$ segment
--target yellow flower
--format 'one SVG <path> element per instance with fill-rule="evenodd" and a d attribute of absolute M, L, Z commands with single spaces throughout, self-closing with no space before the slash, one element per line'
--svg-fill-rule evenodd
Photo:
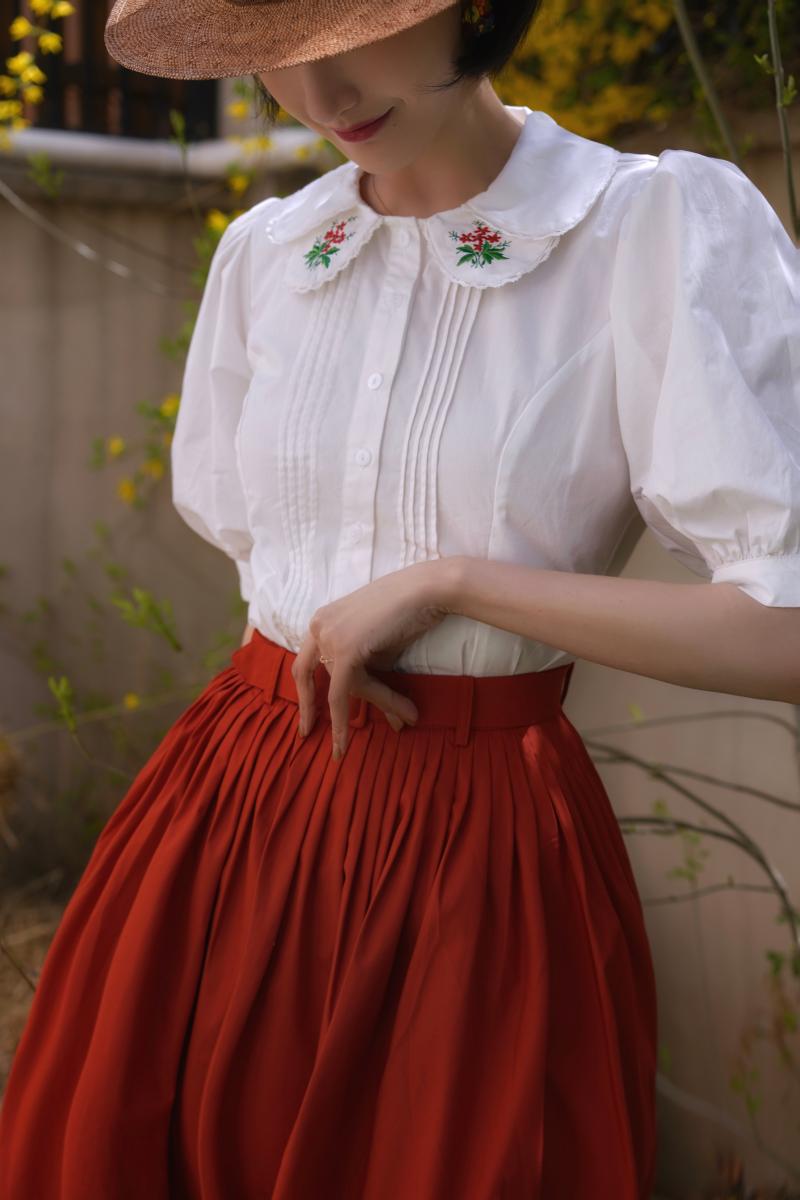
<path fill-rule="evenodd" d="M 234 192 L 239 193 L 245 191 L 251 181 L 249 176 L 242 173 L 234 173 L 229 175 L 227 181 L 229 186 Z"/>
<path fill-rule="evenodd" d="M 179 394 L 172 393 L 166 396 L 159 407 L 161 414 L 168 417 L 174 416 L 177 413 L 180 401 Z"/>
<path fill-rule="evenodd" d="M 575 73 L 573 69 L 552 59 L 545 64 L 544 73 L 544 77 L 549 85 L 556 90 L 569 88 L 575 81 Z"/>
<path fill-rule="evenodd" d="M 136 486 L 134 481 L 129 478 L 124 478 L 117 484 L 117 494 L 125 503 L 130 503 L 136 498 Z"/>
<path fill-rule="evenodd" d="M 27 101 L 34 103 L 40 103 L 44 98 L 44 92 L 42 88 L 37 85 L 32 85 L 22 89 L 22 94 Z"/>
<path fill-rule="evenodd" d="M 38 41 L 39 46 L 43 53 L 56 53 L 61 51 L 62 47 L 62 39 L 61 35 L 53 32 L 46 32 L 39 36 Z"/>
<path fill-rule="evenodd" d="M 16 94 L 18 84 L 16 80 L 10 76 L 2 74 L 0 77 L 0 95 L 12 95 Z"/>
<path fill-rule="evenodd" d="M 127 692 L 123 697 L 122 703 L 126 709 L 131 710 L 138 708 L 140 705 L 140 698 L 136 692 Z"/>
<path fill-rule="evenodd" d="M 9 30 L 12 40 L 18 40 L 28 36 L 34 32 L 35 28 L 24 16 L 18 16 L 10 25 Z"/>
<path fill-rule="evenodd" d="M 73 14 L 76 10 L 74 6 L 67 0 L 56 0 L 52 7 L 51 14 L 54 18 L 61 18 Z"/>
<path fill-rule="evenodd" d="M 164 464 L 160 459 L 154 458 L 149 458 L 143 462 L 142 469 L 153 478 L 157 479 L 162 477 L 164 473 Z"/>
<path fill-rule="evenodd" d="M 114 458 L 122 454 L 126 447 L 125 439 L 120 436 L 111 436 L 107 441 L 106 446 L 108 454 Z"/>
<path fill-rule="evenodd" d="M 173 438 L 173 433 L 170 431 L 166 431 L 163 435 L 162 440 L 164 445 L 168 447 L 171 445 Z"/>
<path fill-rule="evenodd" d="M 20 130 L 28 127 L 32 123 L 29 120 L 21 117 L 14 117 L 11 122 L 11 128 L 15 130 Z"/>
<path fill-rule="evenodd" d="M 612 39 L 610 50 L 610 56 L 613 62 L 617 64 L 622 65 L 635 61 L 640 52 L 638 40 L 622 34 L 616 34 Z"/>
<path fill-rule="evenodd" d="M 273 140 L 267 134 L 261 134 L 248 137 L 244 137 L 236 135 L 231 135 L 230 139 L 240 145 L 240 146 L 245 153 L 255 153 L 256 151 L 269 149 L 273 145 Z"/>
<path fill-rule="evenodd" d="M 667 120 L 670 116 L 671 110 L 669 106 L 663 103 L 657 103 L 650 106 L 646 113 L 647 117 L 654 122 L 659 122 Z"/>
<path fill-rule="evenodd" d="M 671 22 L 674 16 L 672 9 L 671 0 L 642 0 L 642 2 L 629 4 L 625 14 L 629 19 L 659 30 Z"/>
<path fill-rule="evenodd" d="M 246 101 L 240 100 L 232 103 L 227 106 L 227 112 L 232 116 L 238 119 L 242 119 L 247 117 L 249 113 L 249 106 Z"/>
<path fill-rule="evenodd" d="M 47 81 L 47 75 L 34 63 L 20 72 L 20 80 L 27 83 L 36 83 L 41 84 Z"/>
<path fill-rule="evenodd" d="M 15 56 L 6 59 L 6 64 L 9 70 L 13 74 L 19 74 L 34 61 L 34 56 L 28 51 L 22 51 Z"/>
<path fill-rule="evenodd" d="M 17 100 L 7 100 L 5 101 L 0 101 L 0 120 L 7 120 L 22 112 L 22 103 Z"/>
<path fill-rule="evenodd" d="M 51 12 L 52 6 L 52 0 L 29 0 L 29 7 L 34 14 L 38 16 L 44 16 Z"/>
<path fill-rule="evenodd" d="M 208 228 L 216 232 L 223 232 L 228 223 L 228 218 L 226 214 L 218 209 L 214 208 L 209 210 L 206 214 L 205 221 Z"/>

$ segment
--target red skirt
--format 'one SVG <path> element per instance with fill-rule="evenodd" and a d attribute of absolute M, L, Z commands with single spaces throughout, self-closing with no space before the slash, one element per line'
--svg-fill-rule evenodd
<path fill-rule="evenodd" d="M 317 722 L 305 740 L 298 737 L 292 653 L 256 632 L 171 726 L 104 827 L 50 945 L 10 1072 L 0 1116 L 0 1196 L 5 1200 L 580 1200 L 649 1200 L 655 1165 L 656 988 L 640 898 L 617 819 L 588 751 L 561 707 L 572 666 L 519 675 L 480 677 L 374 672 L 418 706 L 419 723 L 395 733 L 375 706 L 352 697 L 349 742 L 343 759 L 332 760 L 326 668 L 317 666 Z"/>

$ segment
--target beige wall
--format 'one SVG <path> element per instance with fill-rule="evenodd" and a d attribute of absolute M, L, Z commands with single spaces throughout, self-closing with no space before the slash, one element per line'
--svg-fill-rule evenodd
<path fill-rule="evenodd" d="M 171 289 L 175 295 L 155 295 L 141 282 L 126 280 L 81 257 L 6 204 L 0 210 L 0 241 L 5 281 L 0 298 L 3 371 L 0 557 L 13 571 L 4 596 L 16 608 L 28 607 L 41 592 L 56 600 L 61 556 L 82 557 L 94 517 L 102 516 L 113 528 L 121 558 L 138 581 L 173 601 L 181 635 L 190 647 L 200 647 L 220 625 L 239 635 L 244 624 L 235 616 L 236 576 L 233 566 L 189 532 L 171 509 L 166 480 L 154 505 L 142 516 L 113 499 L 111 481 L 119 473 L 94 473 L 87 468 L 91 438 L 119 434 L 135 440 L 142 428 L 134 407 L 179 388 L 181 366 L 158 353 L 159 338 L 176 333 L 183 318 L 179 295 L 190 294 L 186 266 L 191 266 L 193 226 L 180 181 L 167 173 L 80 168 L 73 171 L 64 201 L 48 204 L 25 183 L 23 164 L 6 159 L 0 174 L 58 227 Z M 775 923 L 776 901 L 758 892 L 720 892 L 695 901 L 655 905 L 656 898 L 686 890 L 667 873 L 682 860 L 678 840 L 642 832 L 626 838 L 644 902 L 659 982 L 661 1040 L 672 1058 L 659 1095 L 661 1143 L 659 1192 L 677 1197 L 713 1177 L 716 1148 L 740 1148 L 749 1163 L 751 1186 L 783 1178 L 753 1140 L 690 1113 L 666 1093 L 670 1083 L 746 1125 L 743 1106 L 728 1087 L 743 1031 L 757 1019 L 768 1024 L 765 949 L 788 950 L 786 927 Z M 629 705 L 636 702 L 647 718 L 714 712 L 778 715 L 798 732 L 797 713 L 788 705 L 692 691 L 581 661 L 575 671 L 565 711 L 587 740 L 607 741 L 648 759 L 719 775 L 798 802 L 798 755 L 791 735 L 756 716 L 681 723 L 602 736 L 598 731 L 630 720 Z M 800 895 L 797 814 L 737 793 L 684 780 L 746 828 L 782 872 L 796 904 Z M 757 1050 L 763 1094 L 762 1136 L 776 1154 L 798 1165 L 798 1085 L 787 1089 L 788 1071 L 777 1068 L 774 1049 Z M 666 800 L 674 814 L 706 822 L 689 802 L 627 764 L 598 766 L 618 815 L 649 815 L 653 801 Z M 152 641 L 118 621 L 108 661 L 86 669 L 119 679 L 124 690 L 145 690 L 163 661 L 153 661 Z M 2 722 L 7 729 L 29 723 L 43 687 L 6 635 L 0 649 Z M 783 170 L 771 115 L 759 127 L 765 145 L 746 167 L 788 224 Z M 697 583 L 645 533 L 623 573 L 627 576 Z M 742 883 L 763 883 L 763 877 L 740 852 L 711 840 L 701 885 L 733 876 Z M 657 153 L 665 144 L 695 147 L 687 132 L 674 130 L 617 146 Z M 67 598 L 52 629 L 54 644 L 68 656 L 68 630 L 84 616 Z M 252 199 L 301 184 L 307 174 L 265 176 Z M 213 178 L 197 181 L 204 204 L 221 203 L 225 192 Z M 64 768 L 55 755 L 49 765 L 54 781 Z M 180 655 L 167 664 L 181 675 Z M 75 755 L 65 739 L 61 754 Z"/>

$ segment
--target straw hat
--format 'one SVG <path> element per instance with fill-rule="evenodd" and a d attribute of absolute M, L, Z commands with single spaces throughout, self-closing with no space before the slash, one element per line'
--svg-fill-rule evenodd
<path fill-rule="evenodd" d="M 106 23 L 104 38 L 107 51 L 121 65 L 144 74 L 168 78 L 199 79 L 235 77 L 286 67 L 340 53 L 389 36 L 438 14 L 458 0 L 116 0 Z"/>

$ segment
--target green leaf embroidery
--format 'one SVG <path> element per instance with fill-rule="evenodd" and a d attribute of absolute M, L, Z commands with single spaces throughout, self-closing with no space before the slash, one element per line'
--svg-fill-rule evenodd
<path fill-rule="evenodd" d="M 469 263 L 474 267 L 483 265 L 509 257 L 502 252 L 510 245 L 509 239 L 501 240 L 500 231 L 493 229 L 476 218 L 470 231 L 459 233 L 451 229 L 449 237 L 458 243 L 457 249 L 461 256 L 458 263 L 459 266 Z"/>
<path fill-rule="evenodd" d="M 332 255 L 339 252 L 340 244 L 352 237 L 354 232 L 345 233 L 345 226 L 355 220 L 355 216 L 351 216 L 345 221 L 339 221 L 330 228 L 322 235 L 316 238 L 311 249 L 304 256 L 307 267 L 312 268 L 322 262 L 326 268 L 329 267 Z"/>

